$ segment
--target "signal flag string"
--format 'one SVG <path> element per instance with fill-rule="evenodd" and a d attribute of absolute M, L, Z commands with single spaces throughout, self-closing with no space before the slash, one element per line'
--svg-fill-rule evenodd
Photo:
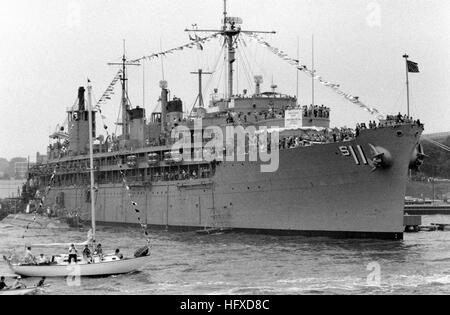
<path fill-rule="evenodd" d="M 39 207 L 37 207 L 34 211 L 33 220 L 27 224 L 23 236 L 22 234 L 22 238 L 25 238 L 25 235 L 29 229 L 30 225 L 35 223 L 37 218 L 37 214 L 39 210 L 43 208 L 46 197 L 49 193 L 52 187 L 53 182 L 56 175 L 56 165 L 51 176 L 49 184 L 46 188 L 45 192 L 40 199 L 39 203 Z"/>
<path fill-rule="evenodd" d="M 166 55 L 174 53 L 176 51 L 181 51 L 185 49 L 191 49 L 195 47 L 196 47 L 201 50 L 203 50 L 203 46 L 200 44 L 203 44 L 209 41 L 214 38 L 216 38 L 221 34 L 219 33 L 214 33 L 214 34 L 202 38 L 198 36 L 193 37 L 189 36 L 191 41 L 190 43 L 174 48 L 164 51 L 156 53 L 133 60 L 130 62 L 139 62 L 145 59 L 149 60 L 160 57 L 166 57 Z"/>
<path fill-rule="evenodd" d="M 310 70 L 304 65 L 300 65 L 300 61 L 297 59 L 291 58 L 283 51 L 271 45 L 261 37 L 254 33 L 243 33 L 251 39 L 255 39 L 258 43 L 265 47 L 274 54 L 291 65 L 296 67 L 300 71 L 304 72 L 310 76 L 314 79 L 318 81 L 323 85 L 332 89 L 337 94 L 342 96 L 349 101 L 354 104 L 358 106 L 362 109 L 377 117 L 379 119 L 383 119 L 387 116 L 382 113 L 377 109 L 366 105 L 360 101 L 358 96 L 354 96 L 350 94 L 346 93 L 340 89 L 340 85 L 332 83 L 328 81 L 323 80 L 321 76 L 317 75 L 315 70 Z"/>
<path fill-rule="evenodd" d="M 146 239 L 147 245 L 150 246 L 149 234 L 147 231 L 147 227 L 145 223 L 143 223 L 140 215 L 141 211 L 138 206 L 138 203 L 133 200 L 131 193 L 130 187 L 127 182 L 125 173 L 122 169 L 122 165 L 119 162 L 119 156 L 115 153 L 115 158 L 120 169 L 120 173 L 122 177 L 122 181 L 127 192 L 129 199 L 134 210 L 139 224 L 144 235 Z M 103 126 L 107 136 L 106 139 L 112 139 L 109 134 L 108 127 L 105 122 L 106 116 L 103 115 L 101 109 L 101 104 L 99 101 L 95 107 L 96 110 L 99 111 Z M 114 80 L 112 81 L 110 86 L 107 90 L 114 86 L 117 81 L 116 78 L 121 75 L 121 71 L 119 71 L 116 76 Z"/>
<path fill-rule="evenodd" d="M 111 82 L 105 91 L 102 96 L 97 103 L 94 108 L 99 109 L 100 107 L 100 105 L 104 104 L 106 101 L 110 99 L 111 95 L 115 94 L 114 93 L 114 88 L 117 82 L 121 79 L 122 73 L 123 72 L 122 69 L 119 69 L 113 80 Z"/>

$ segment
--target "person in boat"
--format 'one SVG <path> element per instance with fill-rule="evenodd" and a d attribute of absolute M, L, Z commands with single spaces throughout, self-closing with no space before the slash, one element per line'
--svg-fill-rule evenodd
<path fill-rule="evenodd" d="M 96 255 L 100 257 L 102 260 L 103 256 L 103 252 L 101 244 L 98 244 L 94 252 L 94 255 Z"/>
<path fill-rule="evenodd" d="M 41 253 L 39 257 L 38 258 L 38 265 L 48 265 L 49 263 L 49 259 Z"/>
<path fill-rule="evenodd" d="M 46 277 L 42 277 L 40 281 L 38 282 L 37 287 L 43 287 L 44 285 L 44 283 L 46 279 Z"/>
<path fill-rule="evenodd" d="M 69 252 L 68 263 L 70 264 L 73 259 L 76 264 L 77 262 L 77 251 L 74 244 L 71 244 L 70 249 L 69 247 Z"/>
<path fill-rule="evenodd" d="M 83 254 L 83 258 L 86 262 L 91 263 L 92 261 L 92 257 L 91 250 L 90 250 L 88 245 L 85 245 L 85 247 L 82 253 Z"/>
<path fill-rule="evenodd" d="M 6 285 L 5 281 L 5 277 L 3 276 L 1 276 L 0 281 L 0 291 L 2 290 L 6 290 L 10 288 Z"/>
<path fill-rule="evenodd" d="M 115 256 L 121 260 L 123 259 L 123 255 L 124 254 L 120 253 L 120 249 L 116 249 L 115 252 Z"/>
<path fill-rule="evenodd" d="M 21 281 L 21 276 L 17 276 L 15 281 L 12 287 L 14 288 L 12 289 L 25 289 L 26 287 L 26 285 L 22 282 Z"/>
<path fill-rule="evenodd" d="M 25 265 L 37 265 L 37 262 L 35 257 L 32 253 L 31 251 L 31 247 L 27 247 L 25 255 L 23 260 Z"/>

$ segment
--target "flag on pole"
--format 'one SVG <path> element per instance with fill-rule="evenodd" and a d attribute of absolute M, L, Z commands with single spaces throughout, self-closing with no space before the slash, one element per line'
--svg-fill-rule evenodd
<path fill-rule="evenodd" d="M 418 67 L 418 63 L 407 60 L 408 72 L 414 73 L 418 73 L 420 72 Z"/>

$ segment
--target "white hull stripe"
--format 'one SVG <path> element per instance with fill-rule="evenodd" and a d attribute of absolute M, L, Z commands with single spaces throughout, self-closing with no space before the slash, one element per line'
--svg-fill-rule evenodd
<path fill-rule="evenodd" d="M 352 146 L 349 146 L 349 149 L 353 157 L 356 164 L 359 165 L 360 165 L 360 163 L 357 156 L 356 155 L 354 150 Z"/>
<path fill-rule="evenodd" d="M 368 163 L 367 159 L 366 158 L 363 150 L 361 146 L 359 145 L 357 145 L 357 148 L 364 164 L 367 165 Z"/>

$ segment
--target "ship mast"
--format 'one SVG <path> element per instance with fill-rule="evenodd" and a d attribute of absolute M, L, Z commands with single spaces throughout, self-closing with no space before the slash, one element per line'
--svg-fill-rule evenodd
<path fill-rule="evenodd" d="M 312 74 L 313 72 L 312 79 L 312 106 L 315 106 L 315 77 L 314 79 L 315 73 L 315 66 L 314 53 L 315 55 L 314 46 L 314 35 L 312 35 L 312 42 L 311 40 L 312 46 Z"/>
<path fill-rule="evenodd" d="M 191 72 L 191 74 L 198 74 L 199 93 L 197 98 L 198 102 L 198 106 L 204 108 L 204 104 L 202 92 L 202 79 L 203 75 L 207 74 L 213 74 L 213 72 L 206 72 L 201 69 L 200 69 L 196 72 Z M 195 107 L 195 104 L 194 105 Z"/>
<path fill-rule="evenodd" d="M 126 57 L 126 43 L 123 39 L 123 54 L 121 63 L 108 63 L 108 65 L 118 65 L 122 67 L 121 83 L 122 87 L 121 107 L 122 115 L 122 121 L 117 123 L 117 124 L 122 126 L 122 132 L 123 140 L 127 140 L 129 136 L 129 125 L 128 112 L 127 112 L 130 108 L 130 103 L 128 97 L 128 89 L 127 66 L 140 66 L 140 64 L 135 62 L 129 62 Z"/>
<path fill-rule="evenodd" d="M 225 97 L 229 102 L 233 95 L 233 78 L 234 72 L 233 65 L 236 60 L 236 47 L 237 38 L 240 33 L 255 34 L 260 34 L 264 33 L 269 34 L 275 34 L 275 31 L 266 32 L 268 31 L 247 31 L 241 30 L 240 24 L 242 24 L 242 19 L 238 17 L 229 17 L 227 11 L 227 0 L 224 0 L 223 23 L 222 30 L 211 30 L 191 29 L 187 29 L 184 31 L 191 32 L 210 32 L 219 33 L 226 38 L 225 39 L 227 50 L 228 78 L 227 83 L 227 93 Z"/>
<path fill-rule="evenodd" d="M 122 135 L 123 133 L 125 139 L 127 138 L 128 132 L 128 128 L 127 111 L 129 107 L 127 100 L 127 86 L 126 59 L 126 51 L 125 42 L 124 40 L 124 45 L 123 49 L 124 49 L 122 60 L 122 76 L 121 80 L 122 84 L 122 96 L 121 100 L 122 116 Z"/>
<path fill-rule="evenodd" d="M 226 41 L 228 50 L 227 58 L 228 64 L 228 91 L 226 97 L 226 99 L 230 100 L 233 94 L 233 64 L 235 61 L 235 50 L 233 41 L 235 36 L 236 36 L 240 33 L 230 32 L 235 29 L 234 23 L 230 25 L 230 30 L 227 31 L 227 24 L 228 20 L 227 15 L 227 0 L 224 0 L 224 9 L 223 16 L 224 14 L 223 23 L 223 33 L 226 37 Z"/>

